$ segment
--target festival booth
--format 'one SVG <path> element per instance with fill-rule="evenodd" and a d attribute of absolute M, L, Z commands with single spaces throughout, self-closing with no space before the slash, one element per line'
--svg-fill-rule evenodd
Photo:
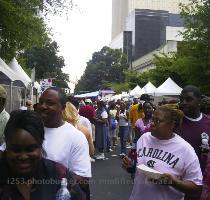
<path fill-rule="evenodd" d="M 134 98 L 134 96 L 139 97 L 141 97 L 139 96 L 143 93 L 141 93 L 141 89 L 139 85 L 137 85 L 134 89 L 130 91 L 129 96 L 133 96 Z"/>
<path fill-rule="evenodd" d="M 169 77 L 166 81 L 155 90 L 155 96 L 175 96 L 180 95 L 180 94 L 182 90 L 182 88 L 180 87 Z"/>
<path fill-rule="evenodd" d="M 8 96 L 7 94 L 7 99 L 6 110 L 9 112 L 15 109 L 18 109 L 20 105 L 21 91 L 26 89 L 27 85 L 27 82 L 22 79 L 19 74 L 20 73 L 14 72 L 0 57 L 0 84 L 6 89 Z"/>
<path fill-rule="evenodd" d="M 99 91 L 95 91 L 95 92 L 86 93 L 84 94 L 76 95 L 73 97 L 80 98 L 84 98 L 97 97 L 99 95 Z"/>
<path fill-rule="evenodd" d="M 99 92 L 100 96 L 103 101 L 111 101 L 112 96 L 116 93 L 112 90 L 99 90 Z"/>
<path fill-rule="evenodd" d="M 19 100 L 21 102 L 27 101 L 26 100 L 27 97 L 26 97 L 29 90 L 30 83 L 31 81 L 27 74 L 25 72 L 19 64 L 15 58 L 14 57 L 8 65 L 15 73 L 19 75 L 21 81 L 24 83 L 25 86 L 26 87 L 21 89 L 21 94 Z"/>
<path fill-rule="evenodd" d="M 73 97 L 80 98 L 85 98 L 83 99 L 87 98 L 102 99 L 105 101 L 110 100 L 113 95 L 114 94 L 116 93 L 112 90 L 100 90 L 98 91 L 93 92 L 77 95 L 76 95 Z"/>
<path fill-rule="evenodd" d="M 154 96 L 154 94 L 157 88 L 150 82 L 148 82 L 141 90 L 140 94 L 146 94 Z"/>
<path fill-rule="evenodd" d="M 31 79 L 29 77 L 22 68 L 19 64 L 15 58 L 11 59 L 13 60 L 7 65 L 17 74 L 18 74 L 21 80 L 24 84 L 27 88 L 28 87 L 31 81 Z"/>
<path fill-rule="evenodd" d="M 158 102 L 163 101 L 164 98 L 167 102 L 168 101 L 175 99 L 178 99 L 180 94 L 181 94 L 182 88 L 180 87 L 169 77 L 165 82 L 156 89 L 154 97 L 154 101 L 155 103 Z"/>
<path fill-rule="evenodd" d="M 123 99 L 122 94 L 115 94 L 117 95 L 113 95 L 110 100 L 112 101 L 116 101 L 115 102 L 119 99 L 122 99 L 122 97 Z"/>
<path fill-rule="evenodd" d="M 34 84 L 31 79 L 26 73 L 15 58 L 13 58 L 11 62 L 8 65 L 12 70 L 20 76 L 21 80 L 25 84 L 26 88 L 24 96 L 22 94 L 22 99 L 26 100 L 26 96 L 28 96 L 29 99 L 32 100 L 32 103 L 37 103 L 38 100 L 38 96 L 41 92 L 41 88 L 38 82 L 34 82 Z"/>

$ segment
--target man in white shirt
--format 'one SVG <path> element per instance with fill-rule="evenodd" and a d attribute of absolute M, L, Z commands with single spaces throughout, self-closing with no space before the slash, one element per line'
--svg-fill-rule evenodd
<path fill-rule="evenodd" d="M 89 150 L 88 143 L 83 133 L 82 133 L 70 124 L 66 122 L 64 122 L 62 117 L 62 113 L 65 108 L 66 101 L 66 97 L 64 93 L 60 89 L 56 88 L 50 88 L 45 90 L 39 99 L 38 110 L 44 122 L 45 128 L 45 140 L 43 145 L 46 152 L 46 157 L 51 160 L 59 162 L 65 166 L 71 171 L 78 175 L 79 180 L 87 179 L 91 177 L 91 166 L 89 154 Z M 88 188 L 84 188 L 85 190 Z M 84 185 L 81 186 L 84 187 Z"/>

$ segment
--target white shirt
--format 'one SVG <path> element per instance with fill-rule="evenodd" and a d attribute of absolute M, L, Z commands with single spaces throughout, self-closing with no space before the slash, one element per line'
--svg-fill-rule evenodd
<path fill-rule="evenodd" d="M 203 115 L 201 112 L 200 115 L 197 119 L 196 117 L 196 119 L 188 117 L 185 115 L 185 119 L 186 118 L 191 121 L 200 121 L 202 119 Z"/>
<path fill-rule="evenodd" d="M 79 123 L 86 127 L 90 132 L 92 136 L 92 127 L 90 122 L 86 117 L 80 116 L 79 117 Z"/>
<path fill-rule="evenodd" d="M 27 110 L 27 107 L 23 106 L 22 106 L 18 109 L 23 110 Z"/>
<path fill-rule="evenodd" d="M 199 162 L 194 150 L 191 145 L 182 138 L 180 136 L 176 135 L 172 138 L 168 140 L 160 140 L 153 136 L 152 136 L 150 132 L 146 132 L 138 141 L 137 144 L 138 164 L 136 165 L 144 164 L 151 167 L 156 170 L 163 173 L 168 173 L 172 175 L 176 176 L 184 180 L 192 181 L 197 185 L 202 185 L 202 175 Z M 133 190 L 131 195 L 130 200 L 146 200 L 144 199 L 153 200 L 184 200 L 184 194 L 171 186 L 163 185 L 152 184 L 147 180 L 146 176 L 137 171 L 134 184 Z"/>
<path fill-rule="evenodd" d="M 107 119 L 108 117 L 108 113 L 104 110 L 101 114 L 101 116 L 103 119 Z"/>
<path fill-rule="evenodd" d="M 85 177 L 91 177 L 91 167 L 88 142 L 83 133 L 82 133 L 70 124 L 66 122 L 65 123 L 65 124 L 60 127 L 56 128 L 46 128 L 45 126 L 45 139 L 43 144 L 44 150 L 45 150 L 47 154 L 47 158 L 51 160 L 56 161 L 62 164 L 67 167 L 70 171 L 72 171 L 76 174 Z"/>

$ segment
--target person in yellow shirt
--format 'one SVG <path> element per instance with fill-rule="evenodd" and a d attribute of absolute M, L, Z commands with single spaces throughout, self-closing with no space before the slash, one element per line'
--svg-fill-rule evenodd
<path fill-rule="evenodd" d="M 130 111 L 129 116 L 132 126 L 132 138 L 136 137 L 135 136 L 135 124 L 137 120 L 144 117 L 144 115 L 143 108 L 141 102 L 139 105 L 138 100 L 139 99 L 135 98 L 133 100 L 133 104 Z"/>

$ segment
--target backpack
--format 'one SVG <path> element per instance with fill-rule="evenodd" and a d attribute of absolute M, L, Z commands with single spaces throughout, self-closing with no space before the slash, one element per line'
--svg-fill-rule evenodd
<path fill-rule="evenodd" d="M 111 124 L 110 122 L 111 129 L 116 129 L 117 128 L 117 124 L 115 118 L 113 116 L 111 119 Z"/>

